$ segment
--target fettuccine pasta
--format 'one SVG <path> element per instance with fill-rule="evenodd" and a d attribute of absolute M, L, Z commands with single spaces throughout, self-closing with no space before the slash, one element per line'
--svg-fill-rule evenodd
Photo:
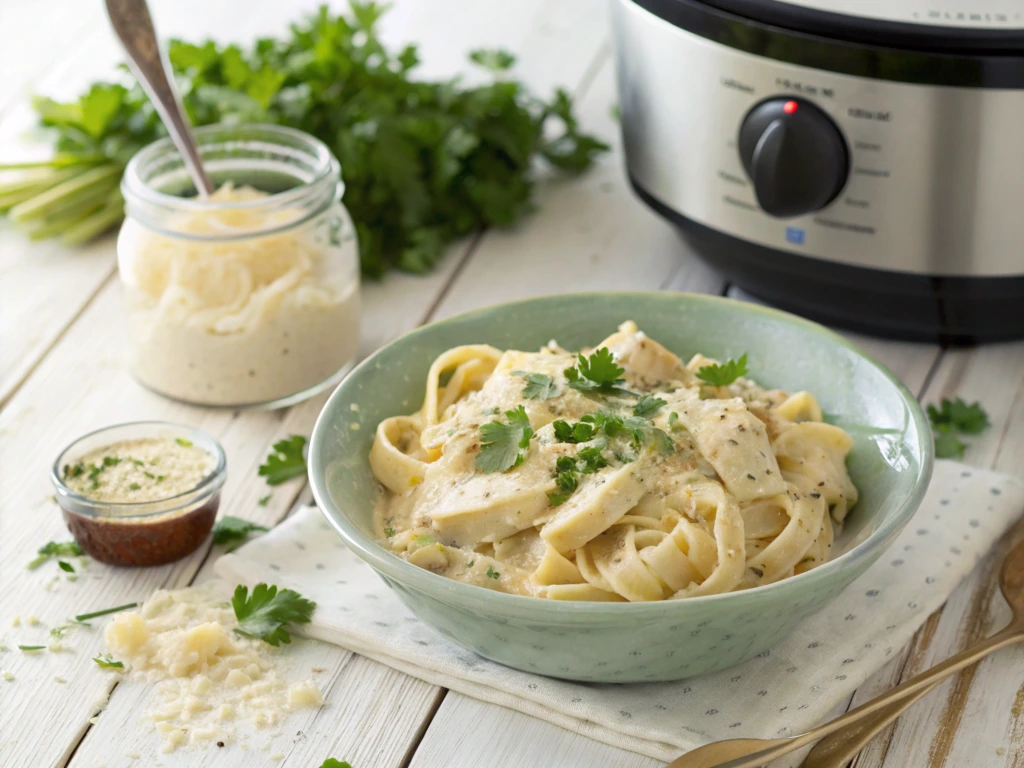
<path fill-rule="evenodd" d="M 376 533 L 386 548 L 411 563 L 456 580 L 509 593 L 560 600 L 645 601 L 693 597 L 759 587 L 809 570 L 828 560 L 834 539 L 858 494 L 844 464 L 853 442 L 845 431 L 822 421 L 822 411 L 812 394 L 766 390 L 730 368 L 698 355 L 687 363 L 627 322 L 595 348 L 576 355 L 552 343 L 535 354 L 471 344 L 446 351 L 430 367 L 424 404 L 417 413 L 385 419 L 378 427 L 370 456 L 371 468 L 382 487 L 375 514 Z"/>

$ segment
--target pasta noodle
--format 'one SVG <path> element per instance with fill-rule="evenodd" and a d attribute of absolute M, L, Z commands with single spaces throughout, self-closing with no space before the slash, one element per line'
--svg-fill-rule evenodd
<path fill-rule="evenodd" d="M 387 418 L 378 426 L 370 456 L 371 469 L 382 486 L 374 517 L 379 539 L 395 554 L 445 577 L 510 593 L 558 600 L 634 602 L 686 598 L 758 587 L 804 572 L 828 560 L 834 537 L 858 495 L 844 464 L 853 441 L 843 430 L 823 422 L 821 409 L 811 393 L 768 390 L 741 376 L 727 383 L 708 384 L 701 369 L 716 363 L 698 354 L 687 364 L 628 322 L 595 349 L 577 357 L 552 343 L 535 354 L 471 344 L 446 351 L 429 368 L 424 405 L 414 414 Z"/>

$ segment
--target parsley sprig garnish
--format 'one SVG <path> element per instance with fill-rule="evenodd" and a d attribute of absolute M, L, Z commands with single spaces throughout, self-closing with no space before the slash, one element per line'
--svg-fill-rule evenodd
<path fill-rule="evenodd" d="M 472 51 L 470 60 L 497 76 L 478 79 L 429 78 L 417 69 L 421 57 L 415 45 L 390 46 L 381 36 L 379 20 L 388 4 L 355 0 L 343 12 L 325 5 L 283 27 L 280 34 L 243 44 L 172 40 L 168 46 L 168 62 L 182 85 L 182 100 L 194 124 L 271 123 L 302 130 L 324 141 L 341 164 L 364 274 L 378 277 L 393 267 L 416 273 L 430 272 L 454 239 L 485 227 L 513 225 L 532 209 L 538 161 L 568 173 L 582 172 L 609 147 L 580 129 L 569 93 L 559 88 L 548 99 L 533 93 L 509 72 L 516 57 L 501 49 Z M 61 234 L 67 243 L 87 240 L 121 220 L 122 196 L 112 194 L 125 163 L 136 151 L 166 133 L 142 88 L 115 81 L 95 83 L 67 104 L 40 97 L 32 102 L 42 122 L 50 128 L 62 167 L 43 170 L 14 189 L 30 199 L 41 218 L 26 218 L 26 225 Z M 69 171 L 76 174 L 42 213 L 37 187 L 51 191 Z M 340 228 L 333 228 L 328 236 L 338 240 Z"/>
<path fill-rule="evenodd" d="M 599 446 L 591 446 L 579 450 L 575 456 L 560 456 L 556 462 L 556 485 L 559 491 L 547 493 L 549 501 L 553 506 L 558 506 L 566 501 L 577 489 L 580 475 L 592 474 L 609 465 Z"/>
<path fill-rule="evenodd" d="M 551 398 L 558 394 L 553 378 L 549 375 L 540 373 L 534 373 L 518 370 L 511 372 L 515 375 L 524 377 L 526 381 L 526 385 L 522 391 L 522 395 L 525 399 L 542 400 Z"/>
<path fill-rule="evenodd" d="M 269 528 L 235 516 L 225 515 L 217 520 L 212 531 L 214 544 L 221 545 L 243 541 L 253 532 L 266 532 Z"/>
<path fill-rule="evenodd" d="M 259 468 L 258 472 L 259 476 L 265 477 L 268 485 L 278 485 L 296 477 L 305 475 L 307 470 L 306 461 L 303 450 L 306 443 L 306 437 L 299 435 L 294 435 L 289 438 L 281 440 L 273 444 L 272 449 L 265 461 Z"/>
<path fill-rule="evenodd" d="M 37 557 L 27 564 L 28 570 L 34 570 L 44 563 L 52 557 L 67 557 L 80 556 L 84 553 L 75 540 L 67 542 L 48 542 L 37 550 Z"/>
<path fill-rule="evenodd" d="M 617 365 L 610 350 L 602 346 L 588 357 L 578 353 L 578 365 L 564 370 L 569 387 L 585 393 L 608 394 L 633 397 L 637 395 L 619 386 L 624 383 L 623 376 L 625 369 Z"/>
<path fill-rule="evenodd" d="M 671 453 L 674 449 L 674 445 L 669 435 L 653 424 L 649 419 L 637 416 L 625 417 L 602 411 L 581 417 L 581 421 L 573 424 L 563 421 L 555 421 L 553 425 L 556 439 L 562 442 L 572 443 L 587 442 L 596 438 L 601 434 L 609 438 L 626 437 L 637 450 L 646 445 L 654 445 L 658 451 L 664 454 Z"/>
<path fill-rule="evenodd" d="M 110 654 L 105 654 L 101 656 L 93 657 L 93 661 L 100 667 L 104 669 L 123 669 L 124 665 L 123 662 L 114 660 Z"/>
<path fill-rule="evenodd" d="M 641 396 L 639 400 L 633 408 L 633 415 L 640 418 L 651 418 L 655 415 L 666 405 L 666 401 L 656 397 L 646 394 Z"/>
<path fill-rule="evenodd" d="M 522 463 L 527 448 L 534 433 L 523 405 L 513 410 L 505 411 L 506 423 L 494 421 L 481 425 L 480 430 L 481 449 L 476 459 L 476 467 L 485 473 L 502 472 Z"/>
<path fill-rule="evenodd" d="M 714 386 L 726 386 L 747 373 L 747 356 L 745 352 L 740 358 L 728 360 L 725 364 L 714 364 L 700 367 L 695 375 L 699 379 Z"/>
<path fill-rule="evenodd" d="M 304 624 L 309 622 L 316 606 L 314 602 L 306 599 L 293 590 L 287 589 L 278 590 L 277 586 L 260 583 L 253 587 L 251 597 L 245 585 L 238 585 L 231 600 L 231 604 L 238 622 L 235 632 L 244 636 L 261 639 L 274 646 L 291 643 L 291 637 L 285 627 L 290 624 Z"/>
<path fill-rule="evenodd" d="M 936 457 L 941 458 L 961 458 L 967 446 L 959 439 L 959 435 L 976 435 L 985 430 L 990 424 L 987 414 L 979 402 L 968 404 L 959 397 L 952 401 L 943 398 L 939 408 L 929 404 L 927 412 L 934 433 Z"/>

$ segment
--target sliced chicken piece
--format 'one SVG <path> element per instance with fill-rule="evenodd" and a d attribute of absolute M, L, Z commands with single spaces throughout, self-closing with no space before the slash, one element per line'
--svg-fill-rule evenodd
<path fill-rule="evenodd" d="M 648 469 L 646 461 L 642 459 L 618 468 L 609 467 L 582 478 L 578 489 L 569 499 L 556 509 L 555 515 L 541 528 L 541 537 L 559 552 L 565 554 L 582 546 L 606 530 L 638 503 L 645 490 L 643 472 Z"/>

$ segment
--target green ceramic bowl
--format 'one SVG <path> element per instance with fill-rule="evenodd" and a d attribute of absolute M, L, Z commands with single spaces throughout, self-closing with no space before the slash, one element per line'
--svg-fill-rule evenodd
<path fill-rule="evenodd" d="M 816 324 L 785 313 L 724 298 L 673 293 L 594 293 L 545 297 L 486 308 L 418 329 L 374 353 L 341 383 L 323 409 L 310 440 L 310 478 L 317 503 L 348 547 L 377 571 L 413 613 L 452 640 L 485 657 L 519 669 L 560 678 L 598 682 L 668 681 L 701 674 L 738 664 L 772 647 L 806 617 L 831 601 L 883 553 L 917 509 L 926 489 L 933 463 L 931 436 L 924 414 L 912 394 L 887 370 L 841 337 Z M 372 508 L 377 488 L 367 459 L 375 428 L 383 418 L 414 411 L 421 405 L 428 366 L 445 349 L 467 343 L 487 343 L 500 348 L 537 349 L 554 337 L 569 350 L 596 344 L 627 318 L 685 359 L 697 352 L 723 359 L 747 353 L 750 375 L 763 386 L 812 391 L 820 400 L 828 420 L 851 432 L 856 442 L 848 464 L 861 495 L 836 546 L 837 558 L 807 573 L 753 590 L 691 599 L 650 603 L 595 603 L 554 601 L 510 595 L 452 581 L 409 564 L 378 545 L 372 536 Z"/>

